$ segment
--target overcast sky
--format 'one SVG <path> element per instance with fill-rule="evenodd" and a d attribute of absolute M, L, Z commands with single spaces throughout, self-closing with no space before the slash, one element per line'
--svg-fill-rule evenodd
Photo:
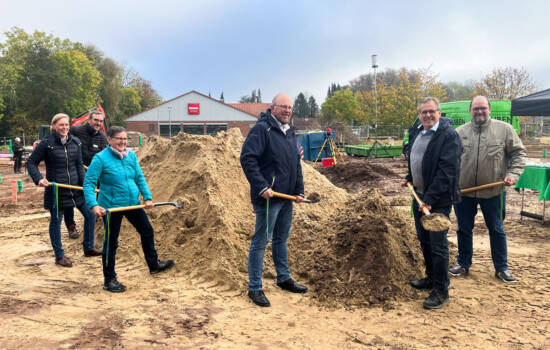
<path fill-rule="evenodd" d="M 548 28 L 550 1 L 440 1 L 320 1 L 313 1 L 167 0 L 148 1 L 104 0 L 0 0 L 0 32 L 5 32 L 16 26 L 30 32 L 37 30 L 75 41 L 93 44 L 107 56 L 139 72 L 141 76 L 150 81 L 165 100 L 193 90 L 218 98 L 223 90 L 226 102 L 236 102 L 254 89 L 260 88 L 265 103 L 278 92 L 286 92 L 293 98 L 300 92 L 314 95 L 320 104 L 324 100 L 329 84 L 335 82 L 344 85 L 361 74 L 371 72 L 371 54 L 378 54 L 380 70 L 388 68 L 430 68 L 442 82 L 476 80 L 496 67 L 524 67 L 531 75 L 540 90 L 550 88 L 550 38 Z"/>

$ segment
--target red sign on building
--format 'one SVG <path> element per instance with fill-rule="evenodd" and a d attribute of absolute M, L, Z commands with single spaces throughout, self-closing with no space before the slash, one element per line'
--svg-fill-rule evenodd
<path fill-rule="evenodd" d="M 188 114 L 193 115 L 199 115 L 200 113 L 200 103 L 188 103 Z"/>

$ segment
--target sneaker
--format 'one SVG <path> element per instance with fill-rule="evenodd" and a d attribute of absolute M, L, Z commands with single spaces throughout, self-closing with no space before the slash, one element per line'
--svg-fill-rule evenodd
<path fill-rule="evenodd" d="M 423 289 L 432 289 L 433 285 L 432 280 L 428 278 L 422 278 L 422 279 L 410 281 L 410 285 L 415 288 L 418 289 L 422 290 Z"/>
<path fill-rule="evenodd" d="M 441 308 L 444 304 L 448 303 L 450 300 L 448 293 L 449 292 L 444 292 L 437 289 L 433 289 L 425 300 L 423 304 L 423 307 L 427 309 L 437 309 Z"/>
<path fill-rule="evenodd" d="M 505 283 L 515 283 L 519 282 L 514 278 L 509 271 L 510 270 L 505 270 L 503 271 L 497 272 L 496 271 L 495 276 L 501 280 Z"/>
<path fill-rule="evenodd" d="M 448 269 L 449 274 L 455 277 L 457 277 L 463 275 L 467 275 L 468 273 L 468 269 L 465 268 L 458 264 L 457 264 L 452 267 Z"/>
<path fill-rule="evenodd" d="M 126 290 L 126 286 L 125 286 L 119 282 L 118 282 L 116 278 L 113 278 L 104 284 L 103 289 L 114 293 L 118 293 L 123 292 Z"/>
<path fill-rule="evenodd" d="M 69 236 L 69 238 L 73 239 L 77 239 L 79 237 L 79 233 L 76 227 L 76 224 L 71 224 L 71 225 L 67 227 L 68 232 Z"/>

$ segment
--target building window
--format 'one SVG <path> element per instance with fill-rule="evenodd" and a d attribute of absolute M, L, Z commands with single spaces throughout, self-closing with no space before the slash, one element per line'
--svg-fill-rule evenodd
<path fill-rule="evenodd" d="M 160 136 L 167 137 L 169 137 L 169 125 L 160 125 Z M 171 127 L 171 136 L 175 136 L 179 133 L 180 129 L 180 125 L 176 125 L 172 124 Z"/>
<path fill-rule="evenodd" d="M 199 135 L 204 135 L 204 128 L 203 124 L 184 124 L 183 128 L 183 132 L 185 133 Z"/>
<path fill-rule="evenodd" d="M 155 124 L 149 124 L 149 130 L 150 132 L 154 132 L 155 130 Z"/>
<path fill-rule="evenodd" d="M 219 132 L 222 131 L 226 131 L 227 129 L 227 125 L 225 124 L 223 125 L 207 125 L 207 127 L 206 131 L 207 135 L 214 136 Z"/>

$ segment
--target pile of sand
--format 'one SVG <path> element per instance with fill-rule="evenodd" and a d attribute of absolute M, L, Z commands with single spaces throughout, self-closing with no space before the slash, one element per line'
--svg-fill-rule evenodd
<path fill-rule="evenodd" d="M 193 278 L 210 281 L 229 290 L 247 290 L 247 263 L 248 249 L 253 232 L 255 219 L 249 195 L 249 186 L 240 165 L 239 159 L 243 138 L 237 129 L 232 129 L 215 137 L 180 134 L 171 140 L 153 137 L 140 150 L 138 156 L 155 201 L 171 201 L 179 199 L 185 203 L 185 208 L 158 207 L 148 212 L 156 232 L 157 248 L 161 257 L 175 258 L 179 271 Z M 296 205 L 289 247 L 289 257 L 292 274 L 300 281 L 309 285 L 314 296 L 319 296 L 319 300 L 328 304 L 359 305 L 374 303 L 409 295 L 404 285 L 409 278 L 421 275 L 419 250 L 410 220 L 395 212 L 377 191 L 369 191 L 353 196 L 336 187 L 309 165 L 303 164 L 306 194 L 314 194 L 320 198 L 318 203 Z M 120 233 L 120 246 L 132 251 L 130 260 L 143 259 L 137 235 Z M 269 246 L 266 252 L 264 278 L 273 278 L 275 274 Z M 126 223 L 123 230 L 134 231 Z"/>

